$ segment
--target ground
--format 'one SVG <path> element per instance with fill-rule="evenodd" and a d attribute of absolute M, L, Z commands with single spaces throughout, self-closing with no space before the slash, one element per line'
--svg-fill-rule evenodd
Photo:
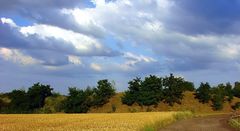
<path fill-rule="evenodd" d="M 227 122 L 230 116 L 228 115 L 216 115 L 212 116 L 208 116 L 195 118 L 179 121 L 168 126 L 162 129 L 159 130 L 161 131 L 236 131 L 236 130 L 229 126 Z"/>

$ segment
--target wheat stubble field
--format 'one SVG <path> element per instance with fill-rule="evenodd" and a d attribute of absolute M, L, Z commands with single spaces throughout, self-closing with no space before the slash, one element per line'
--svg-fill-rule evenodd
<path fill-rule="evenodd" d="M 170 123 L 174 121 L 174 115 L 177 112 L 147 112 L 143 113 L 117 113 L 107 114 L 103 113 L 95 114 L 12 114 L 0 115 L 0 131 L 9 131 L 44 130 L 60 130 L 65 131 L 86 130 L 97 131 L 101 130 L 108 131 L 112 131 L 141 130 L 148 125 L 152 125 L 161 122 L 165 121 Z"/>

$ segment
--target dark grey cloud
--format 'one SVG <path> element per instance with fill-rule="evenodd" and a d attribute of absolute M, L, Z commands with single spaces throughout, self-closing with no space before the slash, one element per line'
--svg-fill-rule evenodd
<path fill-rule="evenodd" d="M 238 0 L 183 0 L 172 0 L 175 4 L 171 7 L 169 17 L 163 21 L 165 21 L 165 26 L 170 29 L 191 35 L 204 34 L 239 34 L 240 32 L 239 28 L 240 22 L 240 1 Z"/>
<path fill-rule="evenodd" d="M 83 7 L 90 3 L 86 0 L 67 0 L 69 1 L 63 0 L 40 0 L 42 1 L 34 0 L 8 0 L 6 1 L 1 1 L 0 8 L 0 10 L 9 11 L 16 11 L 17 8 L 17 10 L 34 9 L 38 9 L 55 8 L 68 8 Z"/>

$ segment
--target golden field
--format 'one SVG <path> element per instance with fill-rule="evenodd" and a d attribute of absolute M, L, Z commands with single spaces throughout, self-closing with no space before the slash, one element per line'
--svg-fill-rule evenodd
<path fill-rule="evenodd" d="M 165 122 L 170 123 L 176 120 L 174 116 L 178 113 L 174 112 L 146 112 L 144 113 L 114 113 L 84 114 L 10 114 L 0 115 L 0 131 L 25 131 L 34 130 L 43 131 L 41 130 L 48 131 L 54 130 L 61 131 L 73 131 L 80 130 L 101 131 L 99 130 L 106 131 L 126 131 L 141 130 L 148 125 L 153 125 L 157 123 Z"/>

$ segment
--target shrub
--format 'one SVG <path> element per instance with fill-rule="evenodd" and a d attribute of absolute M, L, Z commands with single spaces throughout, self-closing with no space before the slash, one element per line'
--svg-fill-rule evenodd
<path fill-rule="evenodd" d="M 235 103 L 232 107 L 232 109 L 236 110 L 240 109 L 240 102 Z"/>
<path fill-rule="evenodd" d="M 116 112 L 117 107 L 116 106 L 115 104 L 112 104 L 112 112 Z"/>
<path fill-rule="evenodd" d="M 200 101 L 198 102 L 204 103 L 208 103 L 211 99 L 211 88 L 209 84 L 210 83 L 201 83 L 199 88 L 196 90 L 195 97 L 196 98 Z"/>

